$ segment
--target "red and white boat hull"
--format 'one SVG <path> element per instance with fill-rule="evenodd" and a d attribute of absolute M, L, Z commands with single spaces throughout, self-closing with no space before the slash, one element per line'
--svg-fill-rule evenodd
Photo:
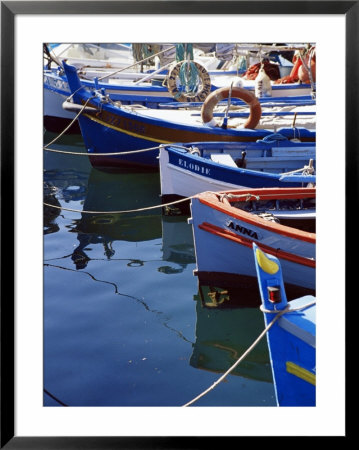
<path fill-rule="evenodd" d="M 210 280 L 219 278 L 223 275 L 233 275 L 233 280 L 237 277 L 256 277 L 252 246 L 254 242 L 267 253 L 275 255 L 281 261 L 285 283 L 315 289 L 315 233 L 303 231 L 260 218 L 256 215 L 234 207 L 219 201 L 215 194 L 206 192 L 192 199 L 191 206 L 193 231 L 197 266 L 197 273 L 200 279 Z M 259 189 L 254 191 L 295 191 L 295 189 L 285 189 Z M 243 190 L 244 194 L 248 190 Z"/>

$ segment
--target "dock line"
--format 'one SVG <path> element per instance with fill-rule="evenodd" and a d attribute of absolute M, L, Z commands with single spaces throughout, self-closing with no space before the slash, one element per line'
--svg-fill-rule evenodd
<path fill-rule="evenodd" d="M 46 206 L 57 209 L 73 212 L 89 214 L 114 214 L 129 213 L 138 212 L 155 209 L 173 205 L 176 204 L 187 201 L 195 197 L 195 195 L 188 197 L 168 203 L 161 204 L 142 208 L 129 210 L 113 211 L 100 211 L 78 210 L 54 205 L 44 202 L 42 203 Z"/>
<path fill-rule="evenodd" d="M 65 129 L 55 138 L 45 146 L 43 148 L 47 150 L 48 145 L 49 146 L 58 140 L 62 135 L 66 133 L 66 132 L 73 124 L 84 110 L 91 99 L 92 98 L 88 98 L 82 108 L 75 117 Z M 66 100 L 68 100 L 73 96 L 71 96 Z"/>
<path fill-rule="evenodd" d="M 197 197 L 197 194 L 170 202 L 152 206 L 135 209 L 130 210 L 108 211 L 100 211 L 80 210 L 62 207 L 62 206 L 53 205 L 45 202 L 43 202 L 44 205 L 49 207 L 61 210 L 73 212 L 91 214 L 114 214 L 129 213 L 138 212 L 160 208 L 166 207 L 191 200 L 193 198 Z M 232 198 L 230 197 L 237 198 L 247 198 L 247 202 L 250 199 L 251 195 L 246 193 L 238 195 L 226 194 L 227 197 Z M 221 193 L 212 192 L 215 194 L 219 194 Z"/>
<path fill-rule="evenodd" d="M 83 156 L 91 157 L 95 156 L 118 156 L 149 151 L 152 151 L 160 148 L 160 146 L 155 146 L 157 147 L 152 147 L 148 148 L 129 151 L 123 152 L 101 153 L 84 153 L 76 152 L 64 151 L 56 149 L 51 149 L 44 147 L 43 149 L 51 152 L 65 154 Z M 163 145 L 164 144 L 160 145 L 163 147 L 171 145 L 172 144 L 167 144 Z"/>
<path fill-rule="evenodd" d="M 285 313 L 304 309 L 312 305 L 315 301 L 296 308 L 291 308 L 289 303 L 283 310 L 279 311 L 270 311 L 266 310 L 261 307 L 260 308 L 263 312 L 278 313 L 274 318 L 262 332 L 254 342 L 232 366 L 214 383 L 208 388 L 196 397 L 187 403 L 181 406 L 186 407 L 191 405 L 208 393 L 212 390 L 230 374 L 256 346 L 266 334 L 267 332 L 281 316 Z"/>

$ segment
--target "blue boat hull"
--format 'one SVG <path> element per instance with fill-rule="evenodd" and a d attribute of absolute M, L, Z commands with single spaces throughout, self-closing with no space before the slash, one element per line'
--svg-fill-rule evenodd
<path fill-rule="evenodd" d="M 148 149 L 163 144 L 178 142 L 211 141 L 233 141 L 252 142 L 270 135 L 273 130 L 261 129 L 224 129 L 220 127 L 211 128 L 193 121 L 193 125 L 183 124 L 176 121 L 165 120 L 143 115 L 140 109 L 136 112 L 126 110 L 109 102 L 102 102 L 101 99 L 88 92 L 81 84 L 74 67 L 68 66 L 64 63 L 65 70 L 75 103 L 79 105 L 83 104 L 88 100 L 88 104 L 95 108 L 98 112 L 81 114 L 78 119 L 86 147 L 90 155 L 119 152 L 124 153 L 120 156 L 100 157 L 90 157 L 91 164 L 99 168 L 110 167 L 114 168 L 128 164 L 133 164 L 152 167 L 158 167 L 158 150 L 131 154 L 124 154 L 130 151 Z M 315 130 L 300 129 L 301 141 L 315 141 Z M 298 129 L 287 128 L 279 130 L 283 135 L 290 139 L 298 136 Z"/>
<path fill-rule="evenodd" d="M 310 345 L 301 339 L 292 334 L 285 329 L 285 319 L 281 318 L 267 334 L 267 339 L 269 347 L 273 373 L 275 381 L 277 399 L 279 406 L 315 406 L 316 402 L 316 387 L 314 383 L 315 371 L 316 364 L 315 349 Z M 266 325 L 273 319 L 273 314 L 266 314 Z M 312 296 L 308 296 L 301 299 L 302 303 L 310 301 Z"/>
<path fill-rule="evenodd" d="M 289 406 L 312 407 L 316 405 L 316 314 L 315 297 L 309 295 L 287 302 L 280 263 L 278 259 L 262 252 L 254 243 L 253 249 L 266 326 L 270 324 L 279 312 L 281 315 L 267 331 L 267 340 L 269 349 L 278 406 Z"/>

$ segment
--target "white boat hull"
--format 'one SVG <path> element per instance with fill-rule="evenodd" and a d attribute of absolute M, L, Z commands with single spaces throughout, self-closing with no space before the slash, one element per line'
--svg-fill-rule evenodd
<path fill-rule="evenodd" d="M 161 195 L 163 199 L 167 196 L 177 195 L 183 197 L 190 197 L 200 192 L 209 191 L 219 191 L 237 189 L 241 187 L 237 184 L 228 183 L 208 178 L 198 173 L 194 173 L 184 168 L 177 167 L 169 162 L 168 152 L 161 148 L 159 158 L 160 166 Z"/>
<path fill-rule="evenodd" d="M 274 253 L 279 249 L 291 256 L 283 258 L 279 258 L 282 266 L 284 277 L 286 283 L 304 287 L 315 290 L 315 243 L 310 242 L 276 233 L 251 223 L 247 223 L 203 203 L 196 197 L 191 201 L 192 223 L 198 275 L 200 279 L 202 274 L 209 278 L 211 274 L 231 274 L 235 276 L 256 277 L 252 246 L 253 242 L 257 243 L 264 250 L 272 249 Z"/>

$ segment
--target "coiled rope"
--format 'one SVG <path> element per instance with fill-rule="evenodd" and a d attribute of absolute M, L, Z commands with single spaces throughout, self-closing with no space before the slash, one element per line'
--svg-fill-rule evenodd
<path fill-rule="evenodd" d="M 197 401 L 212 390 L 226 378 L 244 359 L 256 346 L 266 334 L 269 330 L 280 317 L 285 313 L 304 309 L 316 303 L 314 301 L 307 304 L 297 308 L 291 308 L 291 305 L 289 303 L 282 311 L 277 311 L 267 310 L 261 307 L 260 309 L 264 312 L 277 314 L 274 318 L 265 328 L 255 341 L 253 343 L 233 365 L 214 383 L 211 386 L 189 402 L 181 406 L 186 407 L 191 405 Z"/>

